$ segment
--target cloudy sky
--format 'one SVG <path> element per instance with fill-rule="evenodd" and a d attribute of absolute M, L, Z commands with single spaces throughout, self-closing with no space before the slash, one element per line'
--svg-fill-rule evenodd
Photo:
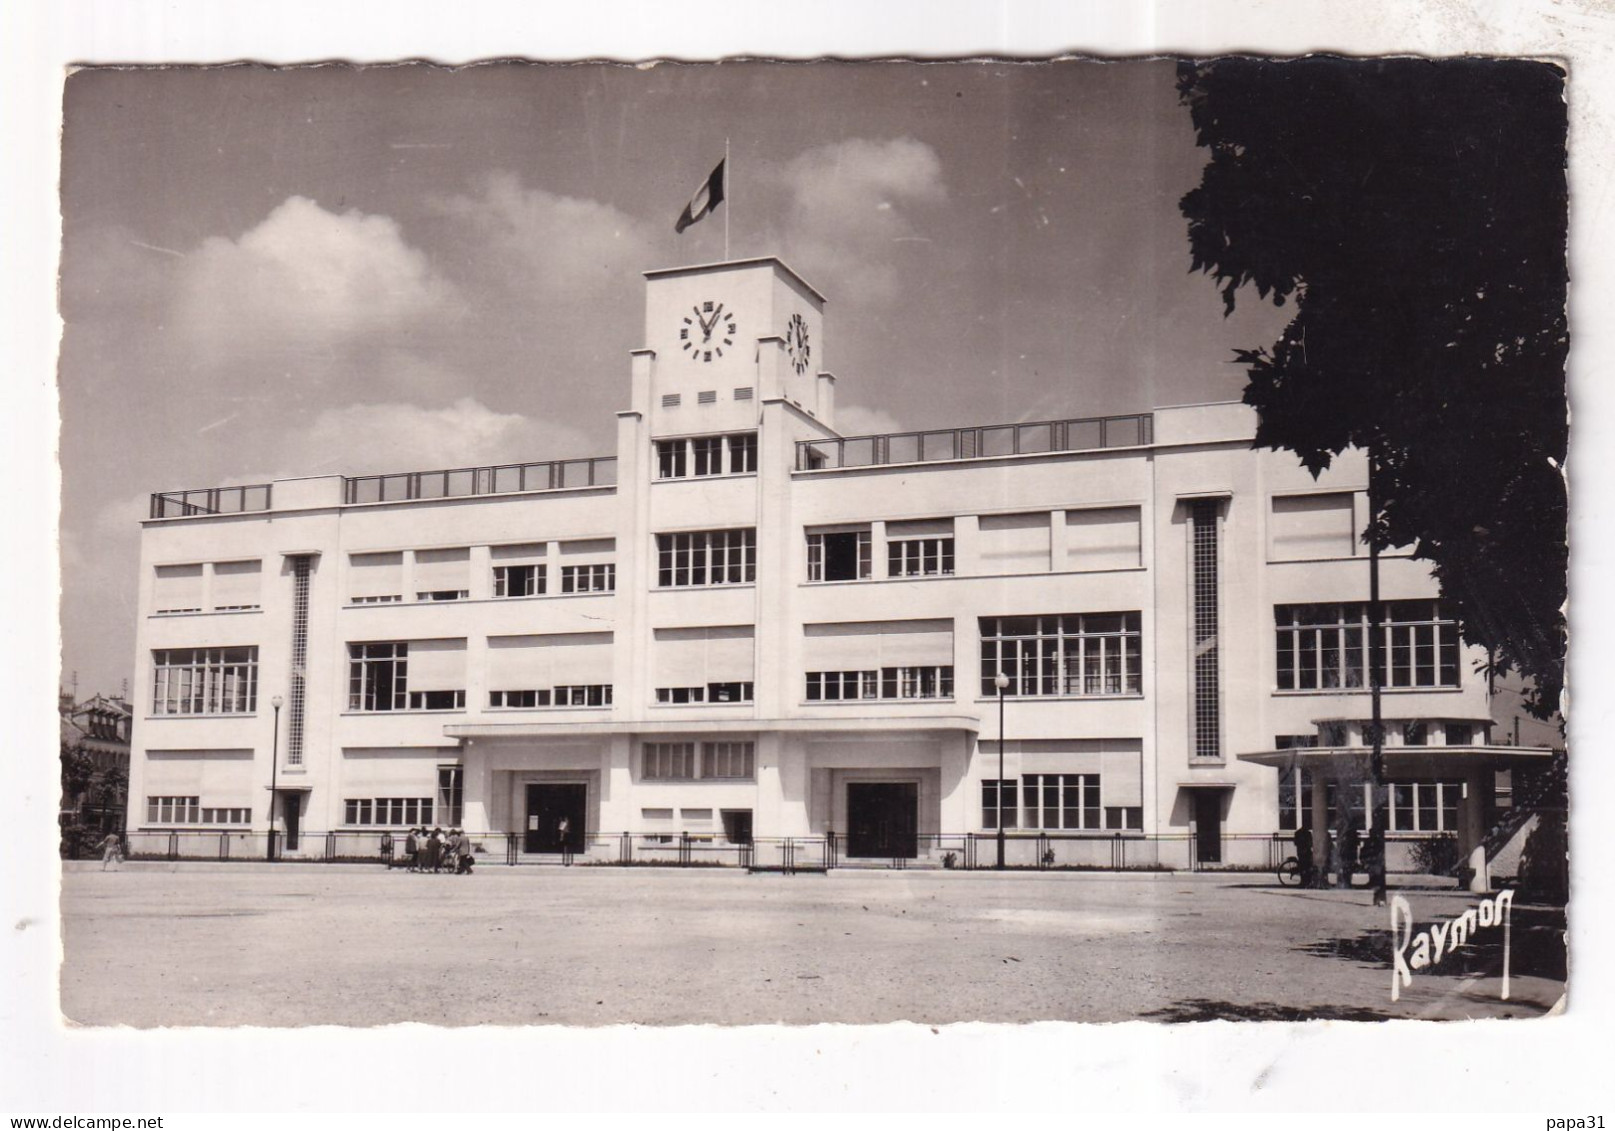
<path fill-rule="evenodd" d="M 627 390 L 628 351 L 642 344 L 642 270 L 723 258 L 723 213 L 676 236 L 671 223 L 730 142 L 730 255 L 779 255 L 830 298 L 822 360 L 838 377 L 843 431 L 860 432 L 1123 412 L 1238 396 L 1242 379 L 1230 351 L 1271 341 L 1288 314 L 1248 301 L 1228 320 L 1209 280 L 1191 274 L 1178 198 L 1196 183 L 1203 160 L 1175 94 L 1169 62 L 789 64 L 521 66 L 79 71 L 67 82 L 64 131 L 61 409 L 64 678 L 77 671 L 81 693 L 117 690 L 133 663 L 138 526 L 150 492 L 322 473 L 365 473 L 610 453 Z"/>

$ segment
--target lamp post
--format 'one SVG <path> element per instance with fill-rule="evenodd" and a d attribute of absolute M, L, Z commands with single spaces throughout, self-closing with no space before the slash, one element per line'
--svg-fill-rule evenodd
<path fill-rule="evenodd" d="M 279 714 L 284 703 L 283 696 L 275 695 L 271 699 L 274 717 L 271 757 L 271 774 L 269 786 L 269 796 L 267 813 L 268 821 L 266 839 L 266 860 L 274 860 L 274 813 L 276 797 L 276 783 L 278 768 L 278 728 Z"/>
<path fill-rule="evenodd" d="M 1005 869 L 1004 784 L 1004 696 L 1010 680 L 1001 670 L 995 676 L 994 683 L 997 693 L 999 710 L 998 765 L 998 777 L 996 794 L 997 806 L 996 821 L 997 835 L 996 867 L 1000 870 Z"/>

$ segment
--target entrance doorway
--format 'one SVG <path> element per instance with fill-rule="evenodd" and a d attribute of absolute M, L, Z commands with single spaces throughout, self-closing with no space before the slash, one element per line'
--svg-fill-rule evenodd
<path fill-rule="evenodd" d="M 531 783 L 526 786 L 526 819 L 523 850 L 530 853 L 580 852 L 584 849 L 585 835 L 587 785 L 580 783 Z"/>
<path fill-rule="evenodd" d="M 917 854 L 917 838 L 918 786 L 914 782 L 882 783 L 848 783 L 847 803 L 848 825 L 846 856 L 854 857 L 914 858 Z"/>
<path fill-rule="evenodd" d="M 282 791 L 280 795 L 285 827 L 284 847 L 286 851 L 298 851 L 300 832 L 301 802 L 302 796 L 300 792 L 290 791 Z"/>
<path fill-rule="evenodd" d="M 751 810 L 722 810 L 721 815 L 725 838 L 729 843 L 737 845 L 748 845 L 752 843 L 753 829 L 753 814 Z"/>
<path fill-rule="evenodd" d="M 1195 827 L 1195 839 L 1196 861 L 1200 863 L 1220 863 L 1222 859 L 1221 811 L 1223 794 L 1221 790 L 1205 789 L 1193 790 L 1193 811 Z"/>

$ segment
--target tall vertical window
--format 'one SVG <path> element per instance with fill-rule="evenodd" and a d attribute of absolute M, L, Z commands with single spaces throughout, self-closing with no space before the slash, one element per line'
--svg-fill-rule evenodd
<path fill-rule="evenodd" d="M 1000 671 L 1009 678 L 1008 694 L 1018 696 L 1139 694 L 1142 668 L 1140 613 L 1134 612 L 981 618 L 981 694 L 989 697 L 997 694 L 995 679 Z"/>
<path fill-rule="evenodd" d="M 1332 604 L 1276 606 L 1276 677 L 1279 690 L 1356 690 L 1368 687 L 1370 625 L 1367 601 Z M 1437 600 L 1384 601 L 1385 621 L 1386 687 L 1458 687 L 1459 628 L 1456 622 L 1444 616 Z"/>
<path fill-rule="evenodd" d="M 306 711 L 306 672 L 311 574 L 313 556 L 304 554 L 289 557 L 293 584 L 291 658 L 288 688 L 287 747 L 287 766 L 296 767 L 303 765 L 304 734 Z"/>
<path fill-rule="evenodd" d="M 444 765 L 438 767 L 438 786 L 437 803 L 439 820 L 453 826 L 463 825 L 463 765 Z"/>
<path fill-rule="evenodd" d="M 1218 500 L 1200 499 L 1193 502 L 1190 516 L 1192 529 L 1191 564 L 1193 587 L 1192 636 L 1194 669 L 1193 678 L 1193 752 L 1195 758 L 1212 760 L 1221 759 L 1220 701 Z"/>
<path fill-rule="evenodd" d="M 662 587 L 699 586 L 750 583 L 755 581 L 756 555 L 755 529 L 738 529 L 658 535 L 658 585 Z"/>
<path fill-rule="evenodd" d="M 256 710 L 258 650 L 256 646 L 225 648 L 170 649 L 153 651 L 154 685 L 152 711 L 153 715 L 250 713 Z"/>
<path fill-rule="evenodd" d="M 810 531 L 807 535 L 807 580 L 812 582 L 865 579 L 872 575 L 871 533 L 868 527 L 846 530 Z"/>
<path fill-rule="evenodd" d="M 350 643 L 349 711 L 375 711 L 404 710 L 407 705 L 408 642 Z"/>
<path fill-rule="evenodd" d="M 757 434 L 752 432 L 727 435 L 726 441 L 728 452 L 728 469 L 731 474 L 756 473 L 757 468 Z"/>

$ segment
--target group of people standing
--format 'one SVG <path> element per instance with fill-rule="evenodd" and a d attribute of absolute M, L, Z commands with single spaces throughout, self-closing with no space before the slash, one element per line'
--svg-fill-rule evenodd
<path fill-rule="evenodd" d="M 439 872 L 447 870 L 462 875 L 470 874 L 473 866 L 475 847 L 470 837 L 457 828 L 450 829 L 446 835 L 440 826 L 429 831 L 423 827 L 410 829 L 403 845 L 408 869 L 414 872 Z"/>

